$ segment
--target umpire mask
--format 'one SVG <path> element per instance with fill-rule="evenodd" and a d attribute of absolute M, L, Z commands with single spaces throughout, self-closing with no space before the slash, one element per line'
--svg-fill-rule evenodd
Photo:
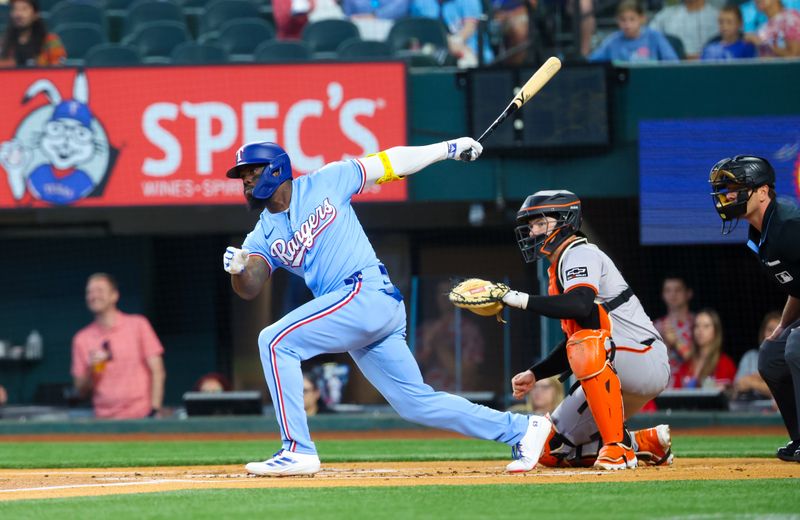
<path fill-rule="evenodd" d="M 711 194 L 717 212 L 722 220 L 722 234 L 726 235 L 734 230 L 738 221 L 747 211 L 747 204 L 753 193 L 760 186 L 767 185 L 773 188 L 775 181 L 775 173 L 769 162 L 762 158 L 753 156 L 740 155 L 732 158 L 726 158 L 719 161 L 710 171 L 709 180 L 713 190 Z M 735 193 L 735 197 L 730 197 L 731 193 Z"/>
<path fill-rule="evenodd" d="M 533 263 L 543 256 L 552 254 L 567 239 L 580 230 L 582 218 L 581 203 L 577 196 L 573 193 L 565 190 L 547 190 L 536 192 L 526 198 L 517 214 L 517 225 L 515 229 L 517 241 L 526 263 Z M 531 236 L 530 221 L 541 217 L 550 217 L 556 220 L 555 225 L 542 234 Z"/>

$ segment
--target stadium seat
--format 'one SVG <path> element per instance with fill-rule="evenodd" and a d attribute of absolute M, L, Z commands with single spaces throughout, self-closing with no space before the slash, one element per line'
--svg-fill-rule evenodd
<path fill-rule="evenodd" d="M 168 1 L 158 0 L 140 0 L 130 7 L 127 14 L 124 19 L 123 24 L 122 36 L 123 38 L 133 33 L 138 26 L 144 23 L 160 21 L 173 21 L 185 24 L 185 19 L 181 7 L 177 4 Z"/>
<path fill-rule="evenodd" d="M 358 60 L 367 59 L 372 59 L 391 58 L 393 54 L 392 49 L 387 43 L 376 41 L 365 41 L 358 38 L 353 38 L 345 41 L 340 44 L 337 49 L 337 53 L 340 59 L 354 59 Z"/>
<path fill-rule="evenodd" d="M 678 37 L 671 34 L 664 33 L 664 35 L 674 50 L 680 60 L 686 60 L 686 55 L 683 43 Z"/>
<path fill-rule="evenodd" d="M 421 46 L 425 44 L 431 44 L 437 47 L 446 49 L 448 47 L 447 42 L 446 30 L 441 21 L 435 19 L 420 17 L 408 17 L 396 21 L 392 27 L 387 38 L 387 43 L 391 46 L 394 51 L 413 49 Z"/>
<path fill-rule="evenodd" d="M 216 39 L 218 44 L 227 51 L 232 61 L 241 61 L 250 60 L 256 48 L 262 43 L 275 38 L 275 31 L 271 24 L 259 19 L 239 19 L 224 23 L 220 28 Z"/>
<path fill-rule="evenodd" d="M 87 52 L 84 59 L 84 63 L 86 67 L 105 66 L 127 66 L 140 64 L 141 60 L 138 52 L 136 48 L 115 43 L 104 43 L 93 47 Z"/>
<path fill-rule="evenodd" d="M 66 65 L 78 65 L 82 64 L 86 53 L 93 47 L 99 44 L 106 43 L 107 39 L 105 34 L 98 26 L 88 23 L 73 23 L 60 25 L 57 33 L 67 52 Z"/>
<path fill-rule="evenodd" d="M 199 30 L 199 34 L 203 35 L 213 31 L 218 31 L 224 23 L 230 21 L 238 19 L 249 18 L 261 19 L 258 7 L 252 2 L 248 0 L 216 0 L 209 4 L 204 13 L 200 19 Z"/>
<path fill-rule="evenodd" d="M 302 34 L 302 40 L 306 42 L 314 53 L 335 53 L 339 45 L 346 40 L 354 38 L 360 38 L 360 34 L 357 27 L 351 22 L 346 20 L 332 19 L 328 19 L 307 24 L 304 28 Z"/>
<path fill-rule="evenodd" d="M 40 13 L 47 17 L 51 11 L 55 8 L 57 4 L 61 3 L 65 3 L 69 0 L 38 0 L 38 5 Z"/>
<path fill-rule="evenodd" d="M 9 19 L 9 4 L 0 4 L 0 31 L 4 31 Z"/>
<path fill-rule="evenodd" d="M 209 44 L 203 44 L 191 41 L 187 41 L 176 46 L 171 53 L 171 60 L 173 64 L 192 64 L 196 65 L 226 63 L 228 60 L 228 54 L 225 49 L 217 45 Z"/>
<path fill-rule="evenodd" d="M 253 56 L 254 61 L 262 63 L 304 62 L 311 59 L 311 51 L 308 45 L 301 41 L 278 41 L 274 40 L 265 42 L 258 46 L 255 50 Z"/>
<path fill-rule="evenodd" d="M 108 23 L 108 33 L 110 42 L 119 42 L 122 38 L 122 32 L 125 18 L 129 9 L 137 0 L 105 0 L 106 15 Z"/>
<path fill-rule="evenodd" d="M 142 58 L 143 63 L 168 63 L 173 50 L 178 44 L 191 40 L 185 24 L 172 21 L 164 21 L 162 22 L 149 22 L 138 26 L 135 32 L 124 39 L 123 43 L 136 47 Z"/>
<path fill-rule="evenodd" d="M 107 35 L 107 24 L 104 10 L 96 4 L 85 2 L 78 3 L 68 2 L 60 2 L 50 13 L 47 22 L 48 28 L 57 33 L 60 26 L 67 24 L 82 23 L 95 25 L 100 28 L 103 33 Z"/>

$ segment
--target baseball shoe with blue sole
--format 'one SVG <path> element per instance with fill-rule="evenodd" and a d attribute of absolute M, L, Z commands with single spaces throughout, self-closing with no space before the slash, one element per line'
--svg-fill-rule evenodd
<path fill-rule="evenodd" d="M 313 475 L 320 471 L 320 458 L 316 455 L 304 454 L 286 451 L 282 449 L 273 455 L 273 457 L 263 462 L 252 462 L 247 464 L 245 468 L 248 473 L 259 476 L 286 476 Z"/>
<path fill-rule="evenodd" d="M 552 423 L 548 415 L 542 416 L 530 416 L 528 428 L 524 436 L 516 445 L 512 447 L 512 456 L 515 460 L 507 465 L 506 471 L 512 473 L 528 472 L 535 468 L 544 449 L 545 444 L 548 438 L 552 428 Z"/>

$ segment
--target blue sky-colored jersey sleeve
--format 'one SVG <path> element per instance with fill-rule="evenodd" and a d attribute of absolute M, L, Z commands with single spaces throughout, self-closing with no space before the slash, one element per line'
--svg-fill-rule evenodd
<path fill-rule="evenodd" d="M 353 195 L 359 193 L 363 190 L 366 178 L 364 169 L 358 159 L 330 163 L 311 175 L 315 177 L 315 184 L 321 181 L 330 193 L 328 193 L 340 203 L 344 203 L 349 202 Z"/>
<path fill-rule="evenodd" d="M 254 255 L 261 257 L 266 262 L 270 269 L 271 274 L 278 266 L 274 264 L 272 258 L 269 253 L 268 246 L 261 219 L 259 220 L 255 227 L 245 238 L 242 248 L 248 250 L 251 256 Z"/>

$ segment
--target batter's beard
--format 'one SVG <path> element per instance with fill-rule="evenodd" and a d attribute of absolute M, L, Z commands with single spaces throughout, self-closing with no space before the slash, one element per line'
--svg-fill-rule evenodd
<path fill-rule="evenodd" d="M 245 196 L 249 210 L 255 212 L 259 212 L 263 211 L 266 207 L 267 201 L 266 199 L 260 199 L 256 198 L 249 194 L 245 194 Z"/>

